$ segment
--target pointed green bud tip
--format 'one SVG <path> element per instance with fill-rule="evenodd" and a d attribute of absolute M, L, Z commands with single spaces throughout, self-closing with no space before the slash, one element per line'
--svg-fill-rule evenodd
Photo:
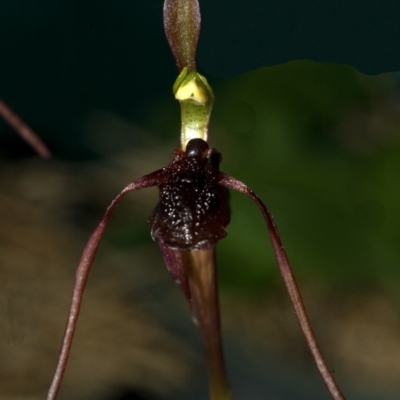
<path fill-rule="evenodd" d="M 180 71 L 186 67 L 191 71 L 196 71 L 196 65 L 195 58 L 200 29 L 200 12 L 198 0 L 164 0 L 164 27 L 167 38 L 178 67 Z"/>

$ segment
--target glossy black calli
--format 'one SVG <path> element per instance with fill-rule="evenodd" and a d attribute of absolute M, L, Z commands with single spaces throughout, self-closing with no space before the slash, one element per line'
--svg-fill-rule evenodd
<path fill-rule="evenodd" d="M 164 177 L 158 185 L 159 191 L 159 201 L 150 218 L 149 223 L 153 239 L 161 238 L 168 247 L 179 249 L 205 249 L 213 247 L 221 239 L 227 235 L 226 228 L 230 221 L 229 193 L 227 189 L 218 184 L 220 175 L 219 166 L 222 157 L 215 149 L 210 149 L 207 143 L 201 139 L 192 139 L 188 144 L 185 152 L 181 150 L 176 150 L 174 159 L 164 170 Z"/>

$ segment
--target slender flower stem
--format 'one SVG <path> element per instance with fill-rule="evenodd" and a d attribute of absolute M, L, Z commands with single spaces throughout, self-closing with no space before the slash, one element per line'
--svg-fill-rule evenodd
<path fill-rule="evenodd" d="M 192 298 L 192 304 L 202 337 L 205 351 L 209 380 L 210 400 L 231 400 L 232 398 L 226 374 L 221 335 L 220 317 L 215 262 L 215 248 L 204 250 L 199 250 L 185 251 L 185 255 L 188 267 L 188 273 L 189 285 Z"/>
<path fill-rule="evenodd" d="M 31 147 L 43 158 L 48 158 L 52 155 L 48 149 L 37 134 L 16 114 L 10 109 L 4 101 L 0 99 L 0 114 Z"/>

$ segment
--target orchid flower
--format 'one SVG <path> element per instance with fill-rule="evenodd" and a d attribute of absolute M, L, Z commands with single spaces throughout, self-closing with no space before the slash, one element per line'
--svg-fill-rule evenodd
<path fill-rule="evenodd" d="M 206 79 L 196 71 L 195 57 L 200 28 L 200 13 L 198 0 L 164 0 L 164 25 L 167 38 L 175 58 L 180 73 L 173 87 L 173 92 L 181 107 L 181 147 L 175 150 L 173 158 L 169 165 L 134 181 L 124 188 L 111 203 L 102 219 L 90 237 L 83 252 L 76 274 L 76 279 L 66 328 L 57 366 L 46 400 L 55 400 L 59 391 L 69 356 L 86 282 L 100 242 L 113 210 L 126 194 L 136 190 L 157 186 L 159 190 L 159 200 L 149 220 L 151 235 L 160 247 L 167 269 L 184 295 L 193 314 L 202 336 L 208 372 L 210 400 L 228 400 L 232 399 L 225 368 L 222 345 L 216 274 L 215 248 L 219 240 L 227 235 L 227 227 L 230 221 L 229 188 L 249 196 L 260 209 L 268 230 L 280 271 L 301 329 L 320 373 L 333 399 L 340 400 L 344 398 L 322 355 L 313 332 L 288 259 L 272 216 L 260 198 L 242 182 L 220 171 L 221 154 L 209 146 L 207 129 L 214 98 L 212 90 Z"/>

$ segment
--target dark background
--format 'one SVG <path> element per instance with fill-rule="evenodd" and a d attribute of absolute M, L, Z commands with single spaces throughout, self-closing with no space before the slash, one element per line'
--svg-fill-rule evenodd
<path fill-rule="evenodd" d="M 174 64 L 163 33 L 161 0 L 144 1 L 126 0 L 116 2 L 106 1 L 60 1 L 56 3 L 49 0 L 34 1 L 3 1 L 0 12 L 1 77 L 1 96 L 37 129 L 59 156 L 78 157 L 82 148 L 79 138 L 82 133 L 81 122 L 84 114 L 94 107 L 116 110 L 124 116 L 140 121 L 146 102 L 168 92 L 175 75 Z M 316 1 L 220 1 L 202 0 L 201 5 L 203 23 L 198 56 L 199 68 L 206 76 L 224 78 L 234 76 L 264 66 L 269 66 L 300 59 L 349 64 L 368 75 L 400 70 L 400 56 L 397 50 L 397 39 L 400 35 L 398 20 L 400 4 L 395 1 L 332 1 L 326 4 Z"/>
<path fill-rule="evenodd" d="M 394 0 L 384 1 L 338 0 L 323 2 L 315 0 L 233 1 L 206 1 L 201 2 L 204 18 L 202 37 L 199 48 L 199 64 L 208 75 L 221 77 L 237 75 L 260 67 L 281 64 L 292 60 L 303 59 L 352 65 L 361 72 L 368 74 L 375 74 L 400 70 L 400 57 L 395 50 L 400 30 L 397 20 L 400 10 L 400 4 Z"/>

